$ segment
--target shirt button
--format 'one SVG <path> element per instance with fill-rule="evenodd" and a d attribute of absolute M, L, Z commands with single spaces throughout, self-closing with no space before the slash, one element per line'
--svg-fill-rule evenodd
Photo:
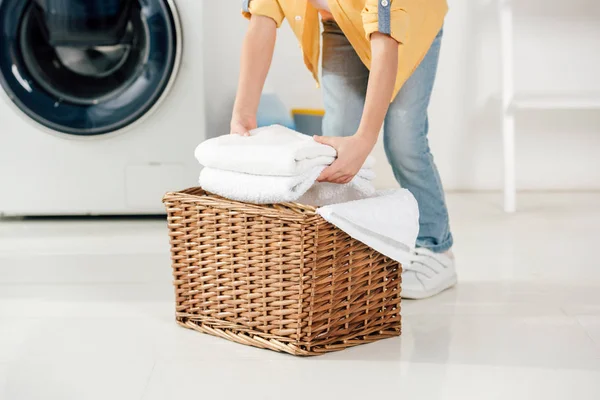
<path fill-rule="evenodd" d="M 299 21 L 303 18 L 301 16 L 297 15 L 296 17 L 295 15 L 295 20 L 298 21 Z M 383 0 L 385 1 L 387 0 Z"/>
<path fill-rule="evenodd" d="M 387 7 L 389 3 L 388 2 L 387 0 L 382 0 L 381 3 L 381 4 L 383 7 Z"/>

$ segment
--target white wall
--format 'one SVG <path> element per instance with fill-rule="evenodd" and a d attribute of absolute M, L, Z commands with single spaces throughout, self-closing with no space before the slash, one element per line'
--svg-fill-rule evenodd
<path fill-rule="evenodd" d="M 499 31 L 494 0 L 450 0 L 450 12 L 447 18 L 437 81 L 430 109 L 431 130 L 430 142 L 445 185 L 447 189 L 500 189 L 502 182 L 502 157 L 499 104 L 500 72 Z M 568 2 L 557 0 L 528 0 L 526 8 L 521 4 L 517 16 L 516 57 L 519 61 L 516 76 L 518 88 L 528 91 L 600 91 L 600 5 L 594 0 L 575 0 Z M 517 120 L 517 160 L 518 184 L 520 189 L 600 189 L 600 110 L 594 111 L 553 111 L 519 112 Z M 240 46 L 247 23 L 239 16 L 240 5 L 238 1 L 206 2 L 207 10 L 204 23 L 207 44 L 205 48 L 208 127 L 210 135 L 217 135 L 227 131 L 237 80 Z M 288 107 L 322 107 L 320 94 L 302 62 L 301 52 L 289 27 L 285 25 L 279 32 L 277 48 L 268 84 L 276 90 Z M 387 186 L 394 183 L 380 147 L 376 150 L 380 163 L 380 185 Z"/>
<path fill-rule="evenodd" d="M 207 122 L 209 137 L 228 132 L 231 110 L 235 96 L 239 67 L 239 57 L 242 43 L 247 26 L 247 22 L 240 14 L 242 0 L 229 0 L 225 1 L 205 1 L 205 11 L 204 32 L 207 44 L 204 49 L 205 61 L 205 77 L 207 96 Z M 274 90 L 289 108 L 322 107 L 320 92 L 310 74 L 304 66 L 301 50 L 289 26 L 285 23 L 278 32 L 277 43 L 271 70 L 265 87 Z"/>

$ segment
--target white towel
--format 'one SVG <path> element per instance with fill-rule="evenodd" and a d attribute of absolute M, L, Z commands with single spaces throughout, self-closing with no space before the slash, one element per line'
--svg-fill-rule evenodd
<path fill-rule="evenodd" d="M 336 151 L 332 147 L 318 143 L 311 137 L 279 125 L 274 125 L 255 129 L 250 132 L 251 136 L 231 135 L 226 135 L 204 141 L 196 148 L 195 155 L 201 165 L 216 169 L 259 175 L 276 176 L 295 176 L 304 174 L 318 166 L 330 165 L 335 159 Z M 372 167 L 374 160 L 369 158 L 365 164 L 366 169 Z"/>
<path fill-rule="evenodd" d="M 372 195 L 376 192 L 371 182 L 374 177 L 374 171 L 366 169 L 360 170 L 351 182 L 345 185 L 334 185 L 315 182 L 325 166 L 318 166 L 300 175 L 292 176 L 265 176 L 235 172 L 206 167 L 201 170 L 199 183 L 202 188 L 217 195 L 234 200 L 257 204 L 266 204 L 286 202 L 297 202 L 310 188 L 310 193 L 300 202 L 315 206 L 337 202 L 345 198 L 364 198 Z"/>
<path fill-rule="evenodd" d="M 410 259 L 410 251 L 415 245 L 419 229 L 419 214 L 417 202 L 412 194 L 407 189 L 394 189 L 380 192 L 374 197 L 321 207 L 316 210 L 323 218 L 351 236 L 386 256 L 401 263 L 407 263 Z"/>
<path fill-rule="evenodd" d="M 302 204 L 318 207 L 362 199 L 375 195 L 375 188 L 371 182 L 370 175 L 374 176 L 373 172 L 369 170 L 361 170 L 369 174 L 369 178 L 365 179 L 356 178 L 351 182 L 352 184 L 343 185 L 326 182 L 317 182 L 312 186 L 296 201 Z"/>

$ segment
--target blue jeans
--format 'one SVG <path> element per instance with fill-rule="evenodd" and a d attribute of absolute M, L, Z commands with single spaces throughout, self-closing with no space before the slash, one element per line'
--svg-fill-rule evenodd
<path fill-rule="evenodd" d="M 404 85 L 397 96 L 391 104 L 386 116 L 384 126 L 384 148 L 396 179 L 401 186 L 412 192 L 418 202 L 420 214 L 420 227 L 417 246 L 427 248 L 435 252 L 444 252 L 452 247 L 453 240 L 449 225 L 449 218 L 441 180 L 428 144 L 428 117 L 427 110 L 435 78 L 442 35 L 440 31 L 422 62 Z M 362 62 L 345 36 L 335 22 L 324 21 L 322 81 L 325 109 L 325 116 L 323 122 L 323 131 L 325 135 L 336 136 L 349 136 L 355 133 L 359 125 L 364 105 L 369 75 L 369 71 Z"/>

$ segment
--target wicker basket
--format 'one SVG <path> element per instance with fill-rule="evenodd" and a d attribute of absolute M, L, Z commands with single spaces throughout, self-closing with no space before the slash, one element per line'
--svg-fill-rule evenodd
<path fill-rule="evenodd" d="M 176 317 L 179 324 L 185 327 L 248 345 L 304 356 L 316 355 L 399 335 L 401 331 L 400 302 L 401 266 L 352 238 L 317 215 L 314 208 L 293 203 L 264 206 L 253 205 L 229 200 L 204 192 L 200 187 L 180 192 L 168 193 L 163 200 L 167 208 L 176 298 Z"/>

